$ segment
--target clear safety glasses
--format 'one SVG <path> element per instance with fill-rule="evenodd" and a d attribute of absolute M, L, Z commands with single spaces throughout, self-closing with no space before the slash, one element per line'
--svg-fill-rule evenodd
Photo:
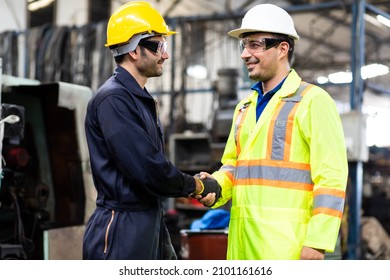
<path fill-rule="evenodd" d="M 273 47 L 279 46 L 278 45 L 282 42 L 286 40 L 274 38 L 269 38 L 255 39 L 245 38 L 239 41 L 240 51 L 243 52 L 245 48 L 246 49 L 251 53 L 260 52 L 265 51 Z"/>
<path fill-rule="evenodd" d="M 167 42 L 165 41 L 144 40 L 143 40 L 142 39 L 139 43 L 139 45 L 157 54 L 165 54 L 167 51 Z"/>

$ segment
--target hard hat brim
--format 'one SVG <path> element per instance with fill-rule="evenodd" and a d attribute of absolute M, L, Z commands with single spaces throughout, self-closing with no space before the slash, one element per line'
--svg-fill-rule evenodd
<path fill-rule="evenodd" d="M 165 34 L 163 34 L 161 35 L 167 36 L 176 34 L 179 32 L 174 31 L 170 31 Z"/>

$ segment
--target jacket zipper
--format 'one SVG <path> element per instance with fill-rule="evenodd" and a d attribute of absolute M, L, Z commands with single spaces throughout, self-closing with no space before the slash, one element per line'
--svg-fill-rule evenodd
<path fill-rule="evenodd" d="M 108 253 L 107 252 L 108 246 L 108 236 L 111 224 L 112 224 L 115 214 L 115 212 L 113 209 L 111 213 L 111 218 L 106 229 L 105 239 L 104 254 Z"/>
<path fill-rule="evenodd" d="M 156 123 L 159 128 L 159 109 L 158 102 L 155 98 L 154 100 L 155 104 L 156 116 Z"/>

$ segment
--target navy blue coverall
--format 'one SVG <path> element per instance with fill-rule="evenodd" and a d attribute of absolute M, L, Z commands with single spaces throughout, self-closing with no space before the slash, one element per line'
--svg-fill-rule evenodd
<path fill-rule="evenodd" d="M 156 102 L 146 89 L 142 89 L 128 71 L 118 65 L 113 74 L 99 89 L 89 102 L 85 122 L 85 127 L 93 179 L 97 192 L 96 208 L 87 223 L 83 241 L 83 259 L 164 259 L 162 247 L 162 233 L 164 229 L 162 199 L 168 197 L 186 197 L 195 191 L 195 181 L 193 177 L 181 172 L 166 159 L 163 148 L 163 132 L 158 115 Z"/>

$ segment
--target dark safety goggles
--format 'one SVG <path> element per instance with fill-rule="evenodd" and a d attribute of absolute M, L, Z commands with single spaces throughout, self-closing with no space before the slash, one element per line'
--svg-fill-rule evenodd
<path fill-rule="evenodd" d="M 246 49 L 251 53 L 265 51 L 273 47 L 279 46 L 278 45 L 282 42 L 286 40 L 274 38 L 269 38 L 255 39 L 245 38 L 241 40 L 240 41 L 239 43 L 240 47 L 240 51 L 243 52 L 245 48 Z"/>
<path fill-rule="evenodd" d="M 163 54 L 167 52 L 167 42 L 165 41 L 144 40 L 143 40 L 142 39 L 139 43 L 139 45 L 157 54 Z"/>

